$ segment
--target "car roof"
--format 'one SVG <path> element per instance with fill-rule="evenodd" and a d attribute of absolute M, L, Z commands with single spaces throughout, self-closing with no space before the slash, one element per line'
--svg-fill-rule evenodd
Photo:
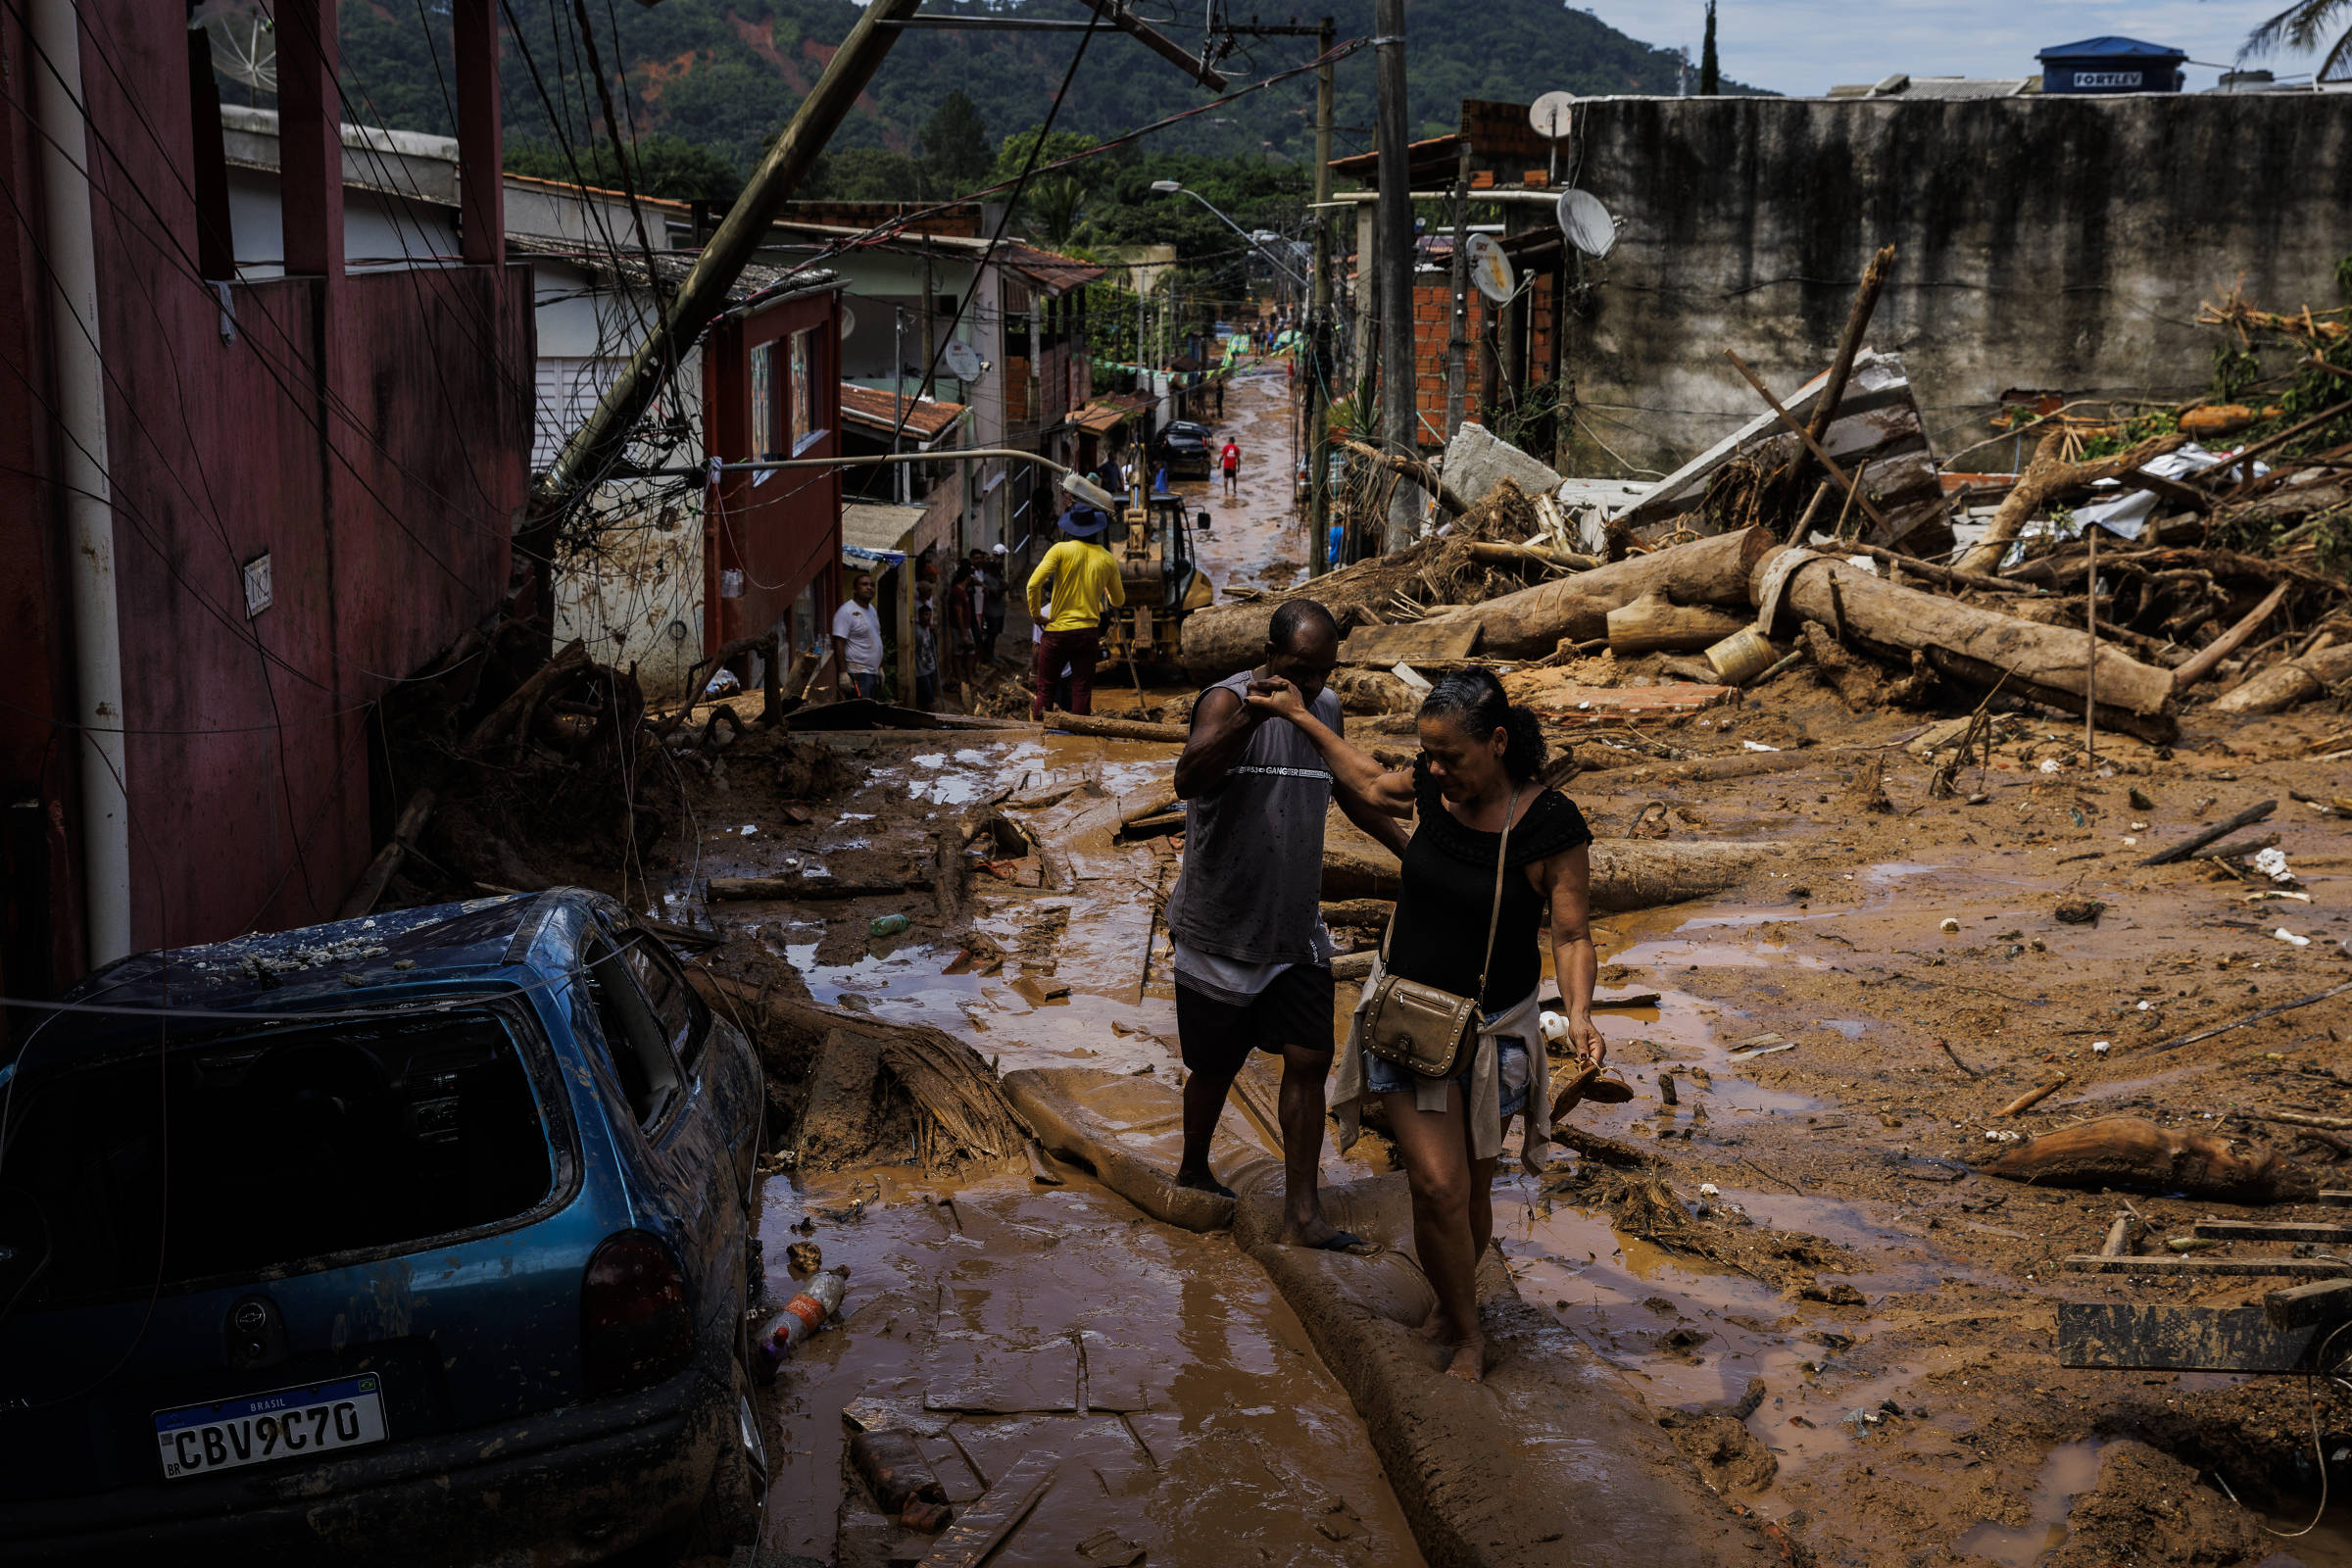
<path fill-rule="evenodd" d="M 549 913 L 562 905 L 601 903 L 599 896 L 583 889 L 558 889 L 546 893 L 500 896 L 372 915 L 280 932 L 248 934 L 218 943 L 137 953 L 92 973 L 60 1000 L 115 1006 L 275 1013 L 325 1010 L 359 1002 L 381 1005 L 380 989 L 477 978 L 518 963 Z M 97 1050 L 128 1031 L 153 1031 L 153 1024 L 131 1017 L 86 1013 L 72 1034 Z"/>

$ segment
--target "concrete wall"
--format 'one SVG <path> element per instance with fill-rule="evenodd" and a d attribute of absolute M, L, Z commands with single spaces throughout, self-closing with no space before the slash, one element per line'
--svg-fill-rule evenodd
<path fill-rule="evenodd" d="M 1793 388 L 1828 361 L 1870 252 L 1892 242 L 1899 256 L 1868 341 L 1904 354 L 1937 454 L 1981 437 L 2005 388 L 2050 389 L 2081 397 L 2181 397 L 2205 388 L 2217 333 L 2193 324 L 2199 304 L 2242 282 L 2249 297 L 2280 311 L 2339 304 L 2333 269 L 2352 244 L 2352 96 L 2329 94 L 2040 97 L 1968 102 L 1605 98 L 1580 104 L 1575 176 L 1622 220 L 1618 245 L 1605 261 L 1581 260 L 1590 313 L 1567 325 L 1566 360 L 1588 421 L 1572 454 L 1579 471 L 1621 472 L 1599 441 L 1639 466 L 1666 470 L 1759 411 L 1758 400 L 1722 356 L 1733 347 L 1779 389 Z"/>

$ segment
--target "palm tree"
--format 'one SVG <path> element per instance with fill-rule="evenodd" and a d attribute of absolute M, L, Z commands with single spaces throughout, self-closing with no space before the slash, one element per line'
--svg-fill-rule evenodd
<path fill-rule="evenodd" d="M 1024 196 L 1023 209 L 1030 237 L 1050 249 L 1063 250 L 1087 236 L 1090 226 L 1082 216 L 1087 190 L 1080 180 L 1065 173 L 1031 179 Z"/>
<path fill-rule="evenodd" d="M 2352 24 L 2352 0 L 2301 0 L 2265 21 L 2249 34 L 2240 52 L 2240 59 L 2260 58 L 2283 45 L 2297 52 L 2309 52 L 2320 47 L 2339 24 Z M 2328 81 L 2352 62 L 2352 24 L 2348 24 L 2328 42 L 2315 78 Z"/>

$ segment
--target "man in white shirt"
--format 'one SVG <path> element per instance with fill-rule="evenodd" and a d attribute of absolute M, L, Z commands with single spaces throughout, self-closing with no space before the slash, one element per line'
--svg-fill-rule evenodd
<path fill-rule="evenodd" d="M 875 583 L 872 573 L 859 571 L 853 582 L 853 599 L 841 605 L 834 615 L 831 631 L 836 666 L 856 695 L 873 700 L 879 697 L 884 649 L 879 612 L 874 609 Z"/>

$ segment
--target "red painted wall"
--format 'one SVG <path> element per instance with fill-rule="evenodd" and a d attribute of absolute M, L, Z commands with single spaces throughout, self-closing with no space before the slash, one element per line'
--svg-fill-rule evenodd
<path fill-rule="evenodd" d="M 725 474 L 706 514 L 706 654 L 736 638 L 763 635 L 786 615 L 802 589 L 815 583 L 820 623 L 837 599 L 842 483 L 839 469 L 778 470 L 763 477 L 748 473 Z M 828 290 L 782 301 L 721 321 L 706 336 L 704 365 L 707 452 L 724 462 L 748 461 L 762 453 L 753 429 L 751 358 L 756 348 L 773 344 L 773 402 L 781 419 L 790 408 L 789 342 L 793 333 L 813 328 L 814 363 L 809 366 L 812 421 L 825 434 L 792 456 L 807 459 L 840 454 L 839 293 Z M 731 569 L 743 571 L 742 597 L 722 596 L 722 573 Z"/>
<path fill-rule="evenodd" d="M 93 128 L 93 195 L 125 690 L 135 944 L 182 944 L 329 918 L 370 855 L 365 706 L 437 655 L 498 605 L 507 587 L 511 530 L 526 485 L 534 343 L 528 269 L 482 268 L 230 285 L 233 341 L 223 341 L 220 303 L 196 277 L 185 33 L 174 11 L 132 0 L 82 0 L 84 83 Z M 24 300 L 40 300 L 37 183 L 14 155 L 1 169 L 12 203 L 0 216 L 0 337 Z M 21 612 L 8 635 L 61 652 L 70 645 L 71 606 L 40 551 L 0 555 L 0 605 Z M 45 355 L 26 376 L 0 378 L 0 428 L 55 439 L 45 407 Z M 49 551 L 63 533 L 54 488 L 13 477 Z M 269 553 L 275 603 L 249 619 L 241 587 L 244 562 Z M 0 762 L 13 789 L 24 767 L 27 731 L 8 728 Z M 71 781 L 43 780 L 44 797 L 69 820 L 76 808 Z M 29 136 L 21 103 L 6 103 L 12 144 Z"/>

